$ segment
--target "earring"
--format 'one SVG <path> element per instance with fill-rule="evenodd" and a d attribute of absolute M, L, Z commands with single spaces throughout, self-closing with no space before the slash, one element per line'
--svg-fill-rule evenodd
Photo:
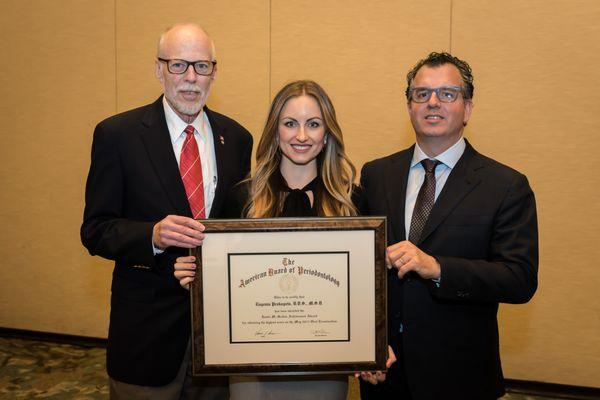
<path fill-rule="evenodd" d="M 327 134 L 324 138 L 324 145 L 328 144 L 327 143 Z"/>

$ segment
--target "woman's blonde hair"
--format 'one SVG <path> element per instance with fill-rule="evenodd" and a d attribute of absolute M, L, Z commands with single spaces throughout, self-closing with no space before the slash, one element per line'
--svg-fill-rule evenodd
<path fill-rule="evenodd" d="M 272 102 L 265 126 L 256 153 L 256 172 L 251 182 L 250 197 L 246 209 L 246 213 L 249 218 L 267 218 L 280 216 L 285 198 L 285 194 L 275 184 L 274 174 L 279 174 L 281 155 L 277 138 L 280 114 L 287 101 L 292 98 L 304 95 L 312 96 L 317 102 L 322 113 L 324 122 L 326 143 L 317 158 L 318 172 L 322 182 L 323 190 L 316 194 L 317 201 L 315 205 L 318 216 L 353 216 L 357 214 L 356 209 L 352 202 L 353 183 L 356 175 L 356 169 L 345 153 L 342 131 L 337 121 L 335 111 L 330 99 L 322 87 L 313 81 L 307 80 L 300 80 L 288 84 L 279 91 Z"/>

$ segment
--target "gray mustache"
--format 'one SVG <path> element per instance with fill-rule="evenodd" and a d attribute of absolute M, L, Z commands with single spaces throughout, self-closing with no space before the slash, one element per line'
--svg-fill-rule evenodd
<path fill-rule="evenodd" d="M 179 92 L 180 91 L 191 91 L 200 92 L 202 91 L 200 86 L 191 84 L 184 84 L 178 87 Z"/>

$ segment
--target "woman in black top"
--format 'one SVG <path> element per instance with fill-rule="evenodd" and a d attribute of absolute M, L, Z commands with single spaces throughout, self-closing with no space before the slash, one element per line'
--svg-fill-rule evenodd
<path fill-rule="evenodd" d="M 256 153 L 256 172 L 251 179 L 240 184 L 230 193 L 224 217 L 239 218 L 305 217 L 314 216 L 355 216 L 360 202 L 357 189 L 352 185 L 357 172 L 345 153 L 342 132 L 337 122 L 334 108 L 325 91 L 313 81 L 296 81 L 285 86 L 274 98 Z M 322 376 L 230 377 L 231 399 L 310 399 L 345 400 L 347 395 L 347 377 L 338 375 L 320 375 Z M 180 257 L 175 265 L 175 275 L 186 288 L 194 277 L 193 257 Z"/>

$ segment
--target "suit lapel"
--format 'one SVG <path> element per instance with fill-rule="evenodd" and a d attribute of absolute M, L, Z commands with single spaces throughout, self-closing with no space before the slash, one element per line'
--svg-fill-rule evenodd
<path fill-rule="evenodd" d="M 227 167 L 225 160 L 227 159 L 226 154 L 226 148 L 227 144 L 226 137 L 226 131 L 224 127 L 216 121 L 214 113 L 206 107 L 204 109 L 208 118 L 212 130 L 215 154 L 218 179 L 214 198 L 209 217 L 213 218 L 220 213 L 221 206 L 227 194 L 223 191 L 225 186 L 222 182 L 225 176 L 225 170 Z"/>
<path fill-rule="evenodd" d="M 469 192 L 470 192 L 480 183 L 480 179 L 476 172 L 482 165 L 476 152 L 467 141 L 465 150 L 462 156 L 451 172 L 441 192 L 432 209 L 431 213 L 423 230 L 419 243 L 423 242 L 445 219 Z"/>
<path fill-rule="evenodd" d="M 395 243 L 406 239 L 405 225 L 405 209 L 406 189 L 410 164 L 414 150 L 414 144 L 412 147 L 399 153 L 395 159 L 391 161 L 389 171 L 386 171 L 386 177 L 385 177 L 387 197 L 387 203 L 388 210 L 393 210 L 390 216 L 392 229 L 395 236 L 391 242 Z"/>
<path fill-rule="evenodd" d="M 192 216 L 184 186 L 181 178 L 166 122 L 161 96 L 158 100 L 148 107 L 148 109 L 142 120 L 147 129 L 140 135 L 145 146 L 154 169 L 175 211 L 179 215 Z"/>

